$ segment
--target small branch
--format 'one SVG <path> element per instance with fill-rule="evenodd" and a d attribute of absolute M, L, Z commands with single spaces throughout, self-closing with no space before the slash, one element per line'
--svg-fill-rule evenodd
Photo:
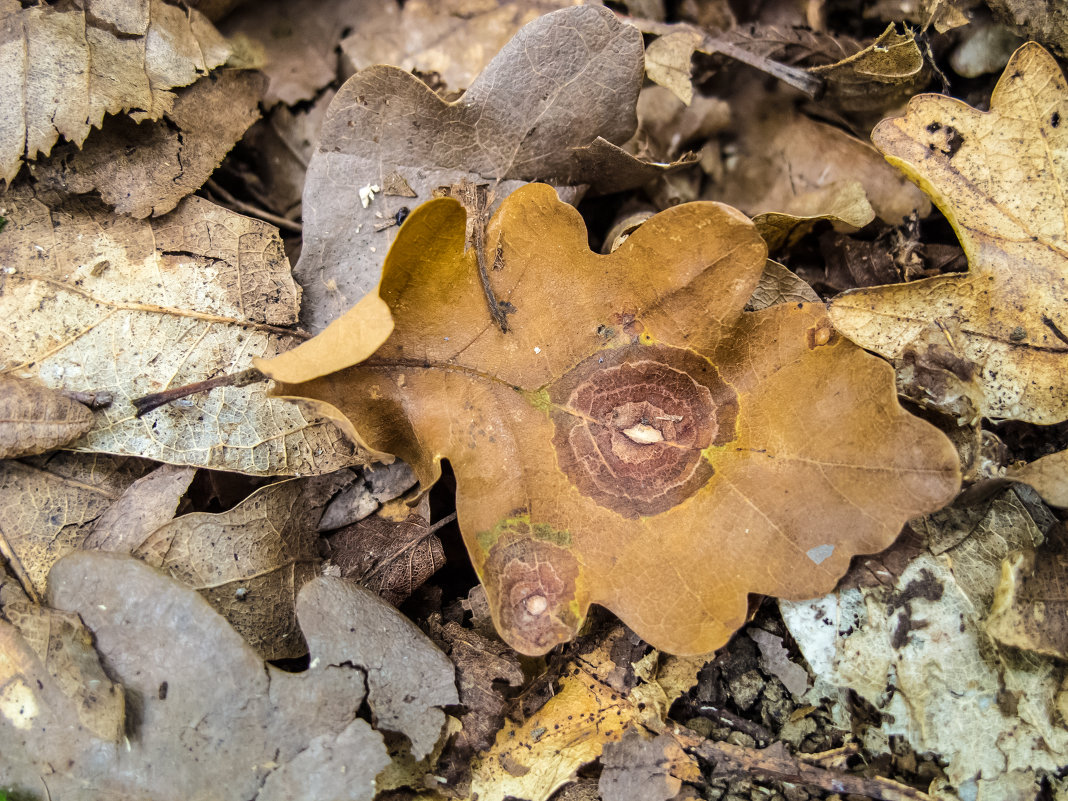
<path fill-rule="evenodd" d="M 456 520 L 457 516 L 457 512 L 452 512 L 452 513 L 429 526 L 427 533 L 430 534 L 436 533 L 440 529 Z"/>
<path fill-rule="evenodd" d="M 803 92 L 813 99 L 817 98 L 824 92 L 825 81 L 803 69 L 786 65 L 766 57 L 751 53 L 738 45 L 716 36 L 711 35 L 696 26 L 685 23 L 665 23 L 642 18 L 623 17 L 642 32 L 663 35 L 683 31 L 696 33 L 702 37 L 695 50 L 708 54 L 718 53 L 758 69 Z"/>
<path fill-rule="evenodd" d="M 220 197 L 225 202 L 229 204 L 239 211 L 258 218 L 284 229 L 297 233 L 302 233 L 302 225 L 243 201 L 236 198 L 211 178 L 206 183 L 207 188 Z"/>
<path fill-rule="evenodd" d="M 135 398 L 131 402 L 137 410 L 136 416 L 140 418 L 154 409 L 185 397 L 209 391 L 214 388 L 226 386 L 242 387 L 267 379 L 258 369 L 250 368 L 240 372 L 228 374 L 204 381 L 182 386 Z"/>
<path fill-rule="evenodd" d="M 881 777 L 869 778 L 810 764 L 789 753 L 781 743 L 762 749 L 741 747 L 724 742 L 715 742 L 682 732 L 675 735 L 683 747 L 711 766 L 711 777 L 756 779 L 807 785 L 835 793 L 858 795 L 879 801 L 932 801 L 931 796 L 912 787 Z"/>
<path fill-rule="evenodd" d="M 108 391 L 93 391 L 89 392 L 75 391 L 64 391 L 64 395 L 74 401 L 84 405 L 93 410 L 98 410 L 109 406 L 114 402 L 114 397 L 112 393 Z"/>

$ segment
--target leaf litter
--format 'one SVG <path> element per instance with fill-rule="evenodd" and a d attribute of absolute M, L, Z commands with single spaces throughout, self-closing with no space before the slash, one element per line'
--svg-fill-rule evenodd
<path fill-rule="evenodd" d="M 939 317 L 892 359 L 905 406 L 943 430 L 958 452 L 933 433 L 943 480 L 961 468 L 969 490 L 958 503 L 913 521 L 890 551 L 858 559 L 836 593 L 815 603 L 847 615 L 825 626 L 741 590 L 731 625 L 743 631 L 716 652 L 679 656 L 655 650 L 594 605 L 599 554 L 567 544 L 583 561 L 569 642 L 531 659 L 500 640 L 500 578 L 524 563 L 483 560 L 476 542 L 471 573 L 450 514 L 455 480 L 462 528 L 517 476 L 541 509 L 581 510 L 552 484 L 559 462 L 527 447 L 472 485 L 463 452 L 437 448 L 416 417 L 389 433 L 331 410 L 271 399 L 245 372 L 253 357 L 272 356 L 300 381 L 359 365 L 407 335 L 402 295 L 334 294 L 350 277 L 344 243 L 368 238 L 357 286 L 373 290 L 384 261 L 430 264 L 449 251 L 472 302 L 411 305 L 430 335 L 457 313 L 486 321 L 466 349 L 520 337 L 531 306 L 543 308 L 527 362 L 499 353 L 480 365 L 492 376 L 520 364 L 519 388 L 581 332 L 564 313 L 583 293 L 572 269 L 579 253 L 654 254 L 665 208 L 701 198 L 737 203 L 780 263 L 754 259 L 729 291 L 738 302 L 721 321 L 823 314 L 820 299 L 842 290 L 951 273 L 960 250 L 926 198 L 864 141 L 872 124 L 957 63 L 960 41 L 996 68 L 1012 32 L 970 4 L 871 3 L 848 25 L 835 2 L 729 10 L 723 3 L 625 4 L 627 14 L 526 3 L 385 4 L 357 15 L 353 4 L 196 4 L 205 14 L 154 3 L 86 3 L 92 45 L 119 30 L 123 48 L 156 52 L 137 26 L 182 22 L 221 48 L 167 67 L 184 82 L 153 84 L 151 106 L 115 100 L 87 127 L 78 116 L 100 98 L 68 98 L 58 120 L 74 120 L 0 198 L 0 245 L 8 233 L 0 298 L 14 306 L 15 335 L 0 339 L 5 378 L 31 379 L 90 429 L 45 440 L 21 427 L 11 438 L 22 451 L 77 448 L 1 462 L 0 689 L 0 791 L 82 799 L 90 786 L 123 795 L 347 798 L 653 798 L 826 798 L 835 792 L 897 800 L 1049 797 L 1065 790 L 1055 764 L 1065 744 L 1063 526 L 1020 481 L 1033 483 L 1051 505 L 1063 496 L 1063 425 L 1005 424 L 987 407 L 980 369 L 966 370 L 957 345 L 972 331 L 968 319 Z M 396 162 L 351 179 L 304 168 L 352 139 L 350 109 L 329 106 L 347 74 L 384 75 L 377 61 L 414 71 L 439 110 L 482 97 L 485 114 L 525 108 L 546 74 L 581 76 L 548 113 L 556 128 L 534 131 L 531 170 L 502 173 L 495 143 L 456 135 L 465 159 L 430 158 L 435 129 L 386 127 L 411 139 L 377 145 Z M 658 284 L 701 239 L 686 229 L 670 257 L 615 269 L 590 308 L 621 307 L 593 355 L 646 347 L 650 315 L 626 276 Z M 686 582 L 705 574 L 718 586 L 748 563 L 773 571 L 782 546 L 694 555 L 692 543 L 673 574 L 642 592 L 670 638 Z M 337 204 L 323 276 L 292 285 L 277 233 L 234 212 L 281 225 L 287 251 L 300 258 L 301 194 L 309 223 L 326 198 Z M 555 258 L 552 226 L 531 225 L 522 184 L 547 180 L 583 212 L 574 250 Z M 787 485 L 802 516 L 831 532 L 856 526 L 831 521 L 810 467 Z M 442 227 L 419 205 L 444 187 L 464 201 L 470 219 Z M 133 399 L 202 382 L 214 387 L 134 417 Z M 794 566 L 841 558 L 842 565 L 795 597 L 831 590 L 848 553 L 815 547 Z M 634 580 L 607 605 L 660 645 L 672 645 L 632 614 Z M 641 450 L 664 442 L 664 420 L 621 427 Z M 619 48 L 574 49 L 572 31 L 617 30 Z M 486 396 L 469 392 L 470 410 L 424 404 L 459 432 Z M 558 277 L 561 299 L 537 303 L 526 294 L 541 270 Z M 60 4 L 8 12 L 45 28 L 70 11 Z M 699 306 L 707 296 L 687 284 L 658 302 L 664 310 Z M 371 409 L 416 396 L 415 365 Z M 208 318 L 196 350 L 166 321 Z M 713 56 L 667 47 L 691 25 Z M 678 99 L 661 87 L 639 85 L 642 62 L 649 74 L 667 66 Z M 909 515 L 948 503 L 956 482 L 936 502 L 886 520 L 883 547 Z M 176 702 L 198 704 L 198 728 L 179 733 Z M 298 318 L 320 335 L 318 358 L 305 358 Z M 1026 85 L 1045 68 L 1033 44 L 1031 66 L 1010 80 Z M 93 324 L 64 337 L 69 308 Z M 135 552 L 173 575 L 168 577 L 127 556 L 76 550 Z M 863 373 L 821 373 L 838 391 Z M 1005 171 L 1006 193 L 1022 197 L 1027 181 Z M 406 246 L 405 218 L 432 230 Z M 434 639 L 437 649 L 377 594 L 397 605 Z M 153 785 L 144 765 L 176 764 Z M 524 248 L 532 254 L 521 282 L 512 273 Z M 432 337 L 412 352 L 414 362 L 433 356 Z M 844 351 L 841 331 L 812 334 Z M 211 743 L 180 762 L 191 737 Z M 762 346 L 783 357 L 782 330 Z M 736 422 L 755 410 L 745 389 Z M 811 424 L 799 413 L 777 435 Z M 908 18 L 925 32 L 885 28 Z M 106 303 L 98 318 L 78 298 Z M 645 58 L 629 22 L 646 32 Z M 824 430 L 845 436 L 847 416 Z M 419 82 L 386 70 L 399 87 Z M 523 542 L 522 524 L 501 535 Z M 662 541 L 668 526 L 642 529 Z M 415 287 L 433 298 L 430 278 Z"/>

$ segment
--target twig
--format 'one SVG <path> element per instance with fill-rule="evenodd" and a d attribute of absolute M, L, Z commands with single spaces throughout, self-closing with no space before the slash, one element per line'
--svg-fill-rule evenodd
<path fill-rule="evenodd" d="M 211 379 L 166 390 L 156 393 L 150 393 L 130 401 L 137 410 L 136 417 L 140 417 L 161 406 L 191 395 L 206 392 L 218 387 L 226 386 L 241 387 L 262 381 L 268 378 L 255 368 L 250 368 L 240 372 L 228 374 Z"/>
<path fill-rule="evenodd" d="M 766 57 L 752 53 L 729 41 L 707 33 L 696 26 L 686 23 L 665 23 L 643 18 L 625 17 L 625 19 L 643 32 L 661 35 L 679 32 L 693 32 L 703 37 L 694 49 L 707 54 L 718 53 L 758 69 L 803 92 L 813 99 L 817 98 L 823 93 L 825 86 L 824 80 L 802 69 L 783 64 Z"/>
<path fill-rule="evenodd" d="M 932 801 L 931 796 L 912 787 L 881 777 L 869 778 L 809 764 L 789 753 L 781 742 L 763 749 L 741 747 L 724 742 L 714 742 L 680 731 L 674 734 L 681 745 L 711 767 L 711 777 L 734 778 L 752 778 L 812 786 L 834 793 L 859 795 L 879 801 Z"/>
<path fill-rule="evenodd" d="M 212 179 L 208 179 L 206 184 L 207 188 L 220 197 L 227 203 L 233 206 L 237 210 L 271 223 L 281 228 L 297 233 L 302 233 L 302 225 L 243 201 L 236 198 Z"/>

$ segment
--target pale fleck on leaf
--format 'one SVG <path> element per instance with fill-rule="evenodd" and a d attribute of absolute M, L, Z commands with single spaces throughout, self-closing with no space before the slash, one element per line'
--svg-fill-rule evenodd
<path fill-rule="evenodd" d="M 54 390 L 49 389 L 37 382 L 24 380 L 11 376 L 0 375 L 0 459 L 9 459 L 48 451 L 61 446 L 83 434 L 92 427 L 93 415 L 87 407 Z"/>
<path fill-rule="evenodd" d="M 94 414 L 94 426 L 73 448 L 141 456 L 167 462 L 266 475 L 320 473 L 365 460 L 333 424 L 305 416 L 293 403 L 267 397 L 265 384 L 222 388 L 136 417 L 132 398 L 245 369 L 255 357 L 282 353 L 299 340 L 284 327 L 296 323 L 298 295 L 276 230 L 267 224 L 238 215 L 196 197 L 186 198 L 172 214 L 147 222 L 116 216 L 98 201 L 70 199 L 50 205 L 24 187 L 15 187 L 0 199 L 7 224 L 0 233 L 0 258 L 6 270 L 0 277 L 0 313 L 7 326 L 0 338 L 0 370 L 32 375 L 51 388 L 81 391 L 110 390 L 115 401 Z"/>
<path fill-rule="evenodd" d="M 1033 42 L 1017 51 L 994 89 L 989 112 L 978 111 L 957 100 L 938 95 L 919 95 L 910 102 L 905 116 L 882 121 L 873 133 L 873 140 L 887 155 L 887 159 L 924 188 L 951 222 L 969 259 L 969 272 L 845 292 L 832 301 L 829 312 L 836 327 L 850 339 L 889 358 L 898 358 L 906 347 L 933 327 L 960 330 L 949 344 L 960 357 L 973 364 L 982 392 L 979 411 L 983 416 L 1051 424 L 1068 418 L 1068 319 L 1063 298 L 1068 297 L 1068 221 L 1065 191 L 1068 180 L 1068 86 L 1055 59 Z"/>
<path fill-rule="evenodd" d="M 109 115 L 136 109 L 138 119 L 158 119 L 173 104 L 172 88 L 187 85 L 226 61 L 231 51 L 223 38 L 197 10 L 176 7 L 160 0 L 121 4 L 90 0 L 84 10 L 71 6 L 36 5 L 26 8 L 12 0 L 0 4 L 0 97 L 5 98 L 0 114 L 0 180 L 13 181 L 23 159 L 34 159 L 39 152 L 47 156 L 60 136 L 78 145 Z"/>

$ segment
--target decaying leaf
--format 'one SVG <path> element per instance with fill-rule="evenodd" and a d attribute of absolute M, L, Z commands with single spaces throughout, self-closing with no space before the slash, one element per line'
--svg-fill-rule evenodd
<path fill-rule="evenodd" d="M 768 212 L 782 213 L 801 218 L 830 214 L 843 217 L 853 225 L 862 224 L 867 213 L 857 199 L 857 183 L 862 187 L 867 203 L 879 218 L 891 224 L 897 224 L 914 212 L 924 217 L 930 210 L 930 203 L 924 195 L 880 159 L 877 151 L 869 145 L 835 127 L 809 119 L 785 104 L 782 98 L 764 95 L 763 102 L 752 104 L 751 119 L 736 121 L 746 132 L 722 177 L 714 181 L 705 192 L 705 198 L 730 203 L 752 216 Z M 760 91 L 757 86 L 749 85 L 749 91 Z"/>
<path fill-rule="evenodd" d="M 637 729 L 630 729 L 619 741 L 606 743 L 602 759 L 603 769 L 598 787 L 602 801 L 666 801 L 675 797 L 681 788 L 683 776 L 692 781 L 700 778 L 700 771 L 692 757 L 686 754 L 676 739 L 669 734 L 662 734 L 647 740 Z"/>
<path fill-rule="evenodd" d="M 91 532 L 80 547 L 86 550 L 102 550 L 123 553 L 131 553 L 142 545 L 151 534 L 172 519 L 177 508 L 196 472 L 194 468 L 165 464 L 132 483 L 115 502 L 96 519 Z"/>
<path fill-rule="evenodd" d="M 216 611 L 223 615 L 264 659 L 294 657 L 307 653 L 294 610 L 299 589 L 318 574 L 321 560 L 317 551 L 317 522 L 327 501 L 351 480 L 351 473 L 343 471 L 323 476 L 281 482 L 263 487 L 230 511 L 218 514 L 199 513 L 184 515 L 157 529 L 133 551 L 133 555 L 166 572 L 172 577 L 200 591 Z"/>
<path fill-rule="evenodd" d="M 202 186 L 235 143 L 259 116 L 258 104 L 267 82 L 263 75 L 252 71 L 220 70 L 210 78 L 177 92 L 173 105 L 159 122 L 136 124 L 128 118 L 117 119 L 76 147 L 72 144 L 57 148 L 50 160 L 31 166 L 33 178 L 69 192 L 81 194 L 95 191 L 118 212 L 138 218 L 161 215 L 172 210 L 180 200 Z"/>
<path fill-rule="evenodd" d="M 279 391 L 348 417 L 372 447 L 401 456 L 430 487 L 447 458 L 456 474 L 459 523 L 501 635 L 519 651 L 537 655 L 574 636 L 592 602 L 611 608 L 645 640 L 674 653 L 704 653 L 722 645 L 745 617 L 748 592 L 804 598 L 832 586 L 854 553 L 885 548 L 909 517 L 938 508 L 954 496 L 960 480 L 956 454 L 944 436 L 899 408 L 888 366 L 835 335 L 821 305 L 798 303 L 743 313 L 765 265 L 765 246 L 748 219 L 728 207 L 703 202 L 672 208 L 648 220 L 608 257 L 591 253 L 580 216 L 547 186 L 533 183 L 508 196 L 488 226 L 485 246 L 495 265 L 482 285 L 473 249 L 465 251 L 465 214 L 452 199 L 436 199 L 411 213 L 386 261 L 379 294 L 392 311 L 395 327 L 387 342 L 363 364 L 309 382 L 319 364 L 328 372 L 341 360 L 328 339 L 314 339 L 277 361 L 257 361 L 259 368 L 284 384 Z M 487 291 L 507 313 L 505 331 L 490 316 Z"/>
<path fill-rule="evenodd" d="M 1065 529 L 1061 526 L 1053 532 L 1048 540 L 1037 550 L 1020 551 L 1010 554 L 1001 564 L 1001 579 L 984 625 L 987 633 L 1001 643 L 1068 661 L 1068 552 L 1066 545 Z"/>
<path fill-rule="evenodd" d="M 430 199 L 435 189 L 462 181 L 492 185 L 498 201 L 526 180 L 549 180 L 567 186 L 591 185 L 609 192 L 645 182 L 661 169 L 639 161 L 615 145 L 629 139 L 636 126 L 634 108 L 642 76 L 642 38 L 637 29 L 618 21 L 612 13 L 597 6 L 579 6 L 547 14 L 526 25 L 501 51 L 459 100 L 448 104 L 412 74 L 392 66 L 372 66 L 349 78 L 331 102 L 308 173 L 304 199 L 304 241 L 301 257 L 293 271 L 304 290 L 302 321 L 315 333 L 377 285 L 383 257 L 398 228 L 383 225 L 403 210 Z"/>
<path fill-rule="evenodd" d="M 363 460 L 342 432 L 324 420 L 307 418 L 292 404 L 267 398 L 263 385 L 223 388 L 160 408 L 139 419 L 130 401 L 135 397 L 241 370 L 256 356 L 271 356 L 299 341 L 283 327 L 296 323 L 299 290 L 292 280 L 276 229 L 195 198 L 186 198 L 170 215 L 148 222 L 113 215 L 102 203 L 87 198 L 48 203 L 23 184 L 0 196 L 0 213 L 8 220 L 0 235 L 0 312 L 7 333 L 0 340 L 0 371 L 32 375 L 54 389 L 112 392 L 113 404 L 96 412 L 94 426 L 73 448 L 142 456 L 160 461 L 268 475 L 327 472 Z"/>
<path fill-rule="evenodd" d="M 80 548 L 91 533 L 95 522 L 122 494 L 133 482 L 146 474 L 152 466 L 143 460 L 105 455 L 61 453 L 25 461 L 0 461 L 0 553 L 31 600 L 39 604 L 45 596 L 47 574 L 51 565 L 70 551 Z"/>
<path fill-rule="evenodd" d="M 137 119 L 157 119 L 171 108 L 174 98 L 169 89 L 187 85 L 225 61 L 231 52 L 226 42 L 201 13 L 156 0 L 125 3 L 90 0 L 83 6 L 43 5 L 24 7 L 14 0 L 4 0 L 0 10 L 0 96 L 6 99 L 0 115 L 0 179 L 12 182 L 23 159 L 34 159 L 39 152 L 47 156 L 60 136 L 79 145 L 107 115 L 134 110 Z"/>
<path fill-rule="evenodd" d="M 1028 537 L 1015 529 L 1034 525 L 1025 511 L 1008 514 L 1010 489 L 995 525 L 940 526 L 944 537 L 966 546 L 974 557 L 967 573 L 958 572 L 957 552 L 937 556 L 925 549 L 911 557 L 899 576 L 891 576 L 885 585 L 847 589 L 814 601 L 779 603 L 785 622 L 819 682 L 811 692 L 813 700 L 833 694 L 827 683 L 844 689 L 841 704 L 847 704 L 846 687 L 880 714 L 863 739 L 889 752 L 893 738 L 900 738 L 918 753 L 937 753 L 949 783 L 935 781 L 930 791 L 938 797 L 1010 800 L 1040 797 L 1039 783 L 1056 779 L 1068 758 L 1068 732 L 1055 717 L 1054 700 L 1063 677 L 1063 668 L 1053 659 L 1001 647 L 985 633 L 983 621 L 994 594 L 985 590 L 998 584 L 1005 536 Z"/>
<path fill-rule="evenodd" d="M 373 4 L 373 13 L 364 12 L 352 33 L 341 42 L 343 56 L 354 71 L 378 64 L 394 65 L 404 70 L 435 77 L 447 90 L 454 91 L 467 89 L 495 55 L 522 26 L 551 11 L 578 4 L 578 0 L 499 0 L 489 3 L 478 0 L 407 0 L 399 4 L 391 1 Z"/>
<path fill-rule="evenodd" d="M 361 29 L 371 20 L 388 13 L 394 1 L 368 4 L 360 0 L 259 0 L 246 4 L 226 17 L 220 28 L 228 35 L 248 37 L 264 48 L 266 57 L 262 70 L 270 80 L 263 99 L 267 108 L 279 103 L 286 107 L 314 99 L 319 91 L 338 78 L 338 62 L 337 49 L 346 29 L 354 27 Z"/>
<path fill-rule="evenodd" d="M 410 515 L 407 520 L 396 522 L 374 515 L 338 531 L 329 538 L 332 551 L 331 562 L 341 568 L 341 576 L 352 580 L 373 591 L 390 603 L 398 606 L 445 564 L 444 550 L 436 532 L 425 519 L 417 515 Z"/>
<path fill-rule="evenodd" d="M 1006 478 L 1028 484 L 1034 488 L 1048 504 L 1063 508 L 1068 507 L 1068 451 L 1061 451 L 1040 458 L 1023 466 L 1011 468 L 1006 472 Z"/>
<path fill-rule="evenodd" d="M 11 714 L 13 705 L 0 705 L 0 739 L 4 744 L 0 784 L 15 794 L 39 795 L 43 786 L 56 799 L 93 797 L 142 798 L 177 801 L 201 798 L 255 798 L 262 801 L 343 797 L 368 801 L 374 796 L 374 777 L 389 761 L 380 735 L 356 715 L 364 696 L 364 673 L 359 666 L 317 660 L 305 673 L 287 673 L 265 664 L 199 594 L 132 558 L 113 554 L 79 552 L 57 563 L 49 579 L 49 602 L 56 610 L 81 617 L 109 674 L 136 703 L 136 736 L 103 741 L 78 722 L 70 701 L 50 675 L 35 664 L 0 659 L 0 686 L 19 688 L 21 716 Z M 328 608 L 310 607 L 301 612 L 309 642 L 336 611 Z M 336 621 L 329 634 L 338 643 L 352 638 L 347 621 Z M 339 773 L 344 776 L 345 795 L 338 794 Z M 24 655 L 26 644 L 17 638 L 13 645 Z M 383 622 L 388 632 L 401 618 Z M 10 635 L 0 646 L 9 655 Z M 9 634 L 12 628 L 0 622 L 0 630 Z"/>
<path fill-rule="evenodd" d="M 1009 24 L 1022 36 L 1040 41 L 1055 49 L 1063 57 L 1068 56 L 1068 16 L 1065 15 L 1063 7 L 1053 0 L 992 0 L 989 4 L 999 19 Z"/>
<path fill-rule="evenodd" d="M 93 415 L 87 407 L 64 394 L 48 388 L 37 382 L 24 380 L 11 376 L 0 375 L 0 460 L 46 452 L 66 444 L 88 431 L 93 426 Z"/>
<path fill-rule="evenodd" d="M 832 302 L 830 313 L 836 329 L 866 348 L 894 359 L 925 330 L 935 326 L 960 328 L 952 348 L 973 365 L 982 388 L 981 415 L 1046 424 L 1068 419 L 1068 320 L 1063 311 L 1068 292 L 1068 233 L 1064 192 L 1068 179 L 1068 86 L 1054 58 L 1033 42 L 1017 50 L 992 94 L 990 112 L 980 112 L 953 98 L 923 94 L 910 101 L 906 116 L 883 121 L 873 132 L 873 140 L 887 155 L 887 159 L 927 191 L 952 224 L 969 259 L 969 272 L 908 283 L 846 292 Z"/>
<path fill-rule="evenodd" d="M 297 612 L 313 658 L 334 666 L 354 664 L 366 669 L 368 699 L 376 727 L 405 735 L 411 743 L 411 754 L 418 760 L 428 755 L 441 735 L 446 719 L 441 707 L 458 704 L 454 665 L 418 628 L 370 590 L 338 578 L 321 577 L 305 586 L 297 599 Z"/>
<path fill-rule="evenodd" d="M 45 673 L 74 714 L 71 719 L 100 740 L 116 743 L 124 737 L 125 705 L 122 687 L 109 679 L 101 666 L 90 635 L 77 615 L 43 607 L 24 599 L 5 601 L 0 609 L 0 671 L 0 716 L 5 717 L 17 728 L 32 726 L 32 704 L 18 706 L 17 699 L 33 696 L 33 678 Z M 0 567 L 0 581 L 6 580 Z"/>

